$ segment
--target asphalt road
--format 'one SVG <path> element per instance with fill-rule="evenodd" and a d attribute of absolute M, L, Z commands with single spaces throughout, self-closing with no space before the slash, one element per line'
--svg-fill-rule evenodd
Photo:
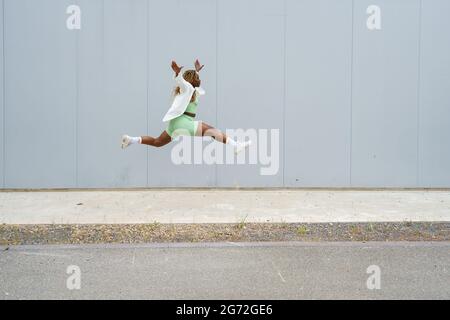
<path fill-rule="evenodd" d="M 185 244 L 47 246 L 20 246 L 0 249 L 0 299 L 317 299 L 450 299 L 450 242 L 427 243 L 423 242 L 411 243 L 286 243 L 241 243 Z M 379 289 L 369 289 L 366 282 L 370 276 L 372 287 L 379 285 Z M 77 266 L 70 269 L 71 274 L 67 274 L 68 266 Z"/>

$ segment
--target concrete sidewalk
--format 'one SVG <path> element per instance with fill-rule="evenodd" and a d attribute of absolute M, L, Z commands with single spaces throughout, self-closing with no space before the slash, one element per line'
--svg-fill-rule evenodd
<path fill-rule="evenodd" d="M 103 191 L 4 191 L 0 192 L 0 223 L 11 224 L 126 224 L 145 223 L 220 223 L 259 222 L 296 222 L 300 223 L 339 222 L 401 222 L 405 221 L 442 222 L 450 222 L 450 190 L 323 190 L 319 189 L 231 190 L 198 190 L 193 189 L 175 190 L 153 189 L 149 190 Z"/>

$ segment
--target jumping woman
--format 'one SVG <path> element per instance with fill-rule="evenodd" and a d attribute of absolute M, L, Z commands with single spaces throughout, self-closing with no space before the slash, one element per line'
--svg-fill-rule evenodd
<path fill-rule="evenodd" d="M 196 136 L 209 136 L 218 141 L 232 146 L 237 153 L 250 145 L 252 141 L 238 142 L 227 136 L 219 130 L 201 121 L 194 121 L 198 104 L 198 97 L 206 92 L 200 87 L 201 81 L 199 75 L 200 70 L 204 67 L 197 59 L 195 62 L 195 70 L 187 70 L 181 73 L 183 66 L 179 67 L 175 61 L 172 61 L 171 67 L 175 73 L 175 85 L 173 104 L 163 119 L 164 122 L 168 122 L 167 129 L 161 133 L 159 137 L 155 138 L 150 136 L 145 136 L 133 137 L 126 135 L 122 135 L 122 147 L 123 149 L 132 144 L 144 144 L 156 147 L 161 147 L 171 142 L 173 138 L 181 135 Z"/>

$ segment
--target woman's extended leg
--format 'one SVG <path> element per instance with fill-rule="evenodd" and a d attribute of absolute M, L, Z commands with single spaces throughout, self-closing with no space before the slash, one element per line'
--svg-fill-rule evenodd
<path fill-rule="evenodd" d="M 160 135 L 160 136 L 156 138 L 148 136 L 136 137 L 131 137 L 125 134 L 122 138 L 122 147 L 123 149 L 127 147 L 132 144 L 144 144 L 156 147 L 161 147 L 167 144 L 171 141 L 171 137 L 169 135 L 166 131 L 163 131 Z"/>
<path fill-rule="evenodd" d="M 237 142 L 231 138 L 227 136 L 221 131 L 203 122 L 200 123 L 198 128 L 197 135 L 206 136 L 210 136 L 214 139 L 225 144 L 227 144 L 231 145 L 234 149 L 236 153 L 240 152 L 251 144 L 250 140 L 243 142 Z"/>
<path fill-rule="evenodd" d="M 142 136 L 142 142 L 140 143 L 156 147 L 161 147 L 171 142 L 171 138 L 167 132 L 165 131 L 163 131 L 158 138 L 154 138 L 150 136 Z"/>
<path fill-rule="evenodd" d="M 205 136 L 210 136 L 214 139 L 218 141 L 218 142 L 227 143 L 227 136 L 221 131 L 207 124 L 208 123 L 201 122 L 198 129 L 198 135 Z"/>

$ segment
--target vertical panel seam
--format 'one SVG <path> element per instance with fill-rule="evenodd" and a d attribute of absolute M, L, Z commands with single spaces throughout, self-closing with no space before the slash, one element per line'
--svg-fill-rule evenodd
<path fill-rule="evenodd" d="M 215 12 L 216 18 L 216 44 L 215 42 L 216 49 L 215 47 L 216 53 L 216 104 L 215 117 L 215 121 L 216 127 L 219 127 L 218 120 L 218 111 L 219 105 L 218 101 L 219 91 L 219 84 L 218 86 L 219 79 L 218 75 L 219 69 L 219 55 L 218 44 L 219 30 L 218 32 L 219 26 L 218 22 L 219 18 L 219 0 L 216 0 L 216 8 Z M 215 181 L 214 183 L 217 188 L 218 186 L 218 167 L 217 162 L 215 165 L 214 163 L 215 171 Z"/>
<path fill-rule="evenodd" d="M 75 69 L 76 67 L 75 74 L 75 186 L 78 187 L 79 185 L 78 177 L 79 173 L 78 164 L 79 147 L 78 143 L 79 141 L 78 136 L 78 132 L 79 132 L 78 128 L 79 118 L 78 120 L 79 112 L 79 63 L 80 65 L 79 56 L 79 36 L 80 28 L 75 34 L 75 48 L 76 46 L 75 53 Z M 76 2 L 80 5 L 78 1 Z"/>
<path fill-rule="evenodd" d="M 349 185 L 351 186 L 353 185 L 352 178 L 352 165 L 353 147 L 352 145 L 353 141 L 353 80 L 354 48 L 354 0 L 351 3 L 352 7 L 351 12 L 352 17 L 351 28 L 351 52 L 350 57 L 351 61 L 350 68 L 350 148 L 349 153 L 350 151 L 349 160 Z"/>
<path fill-rule="evenodd" d="M 419 170 L 420 152 L 419 154 L 420 146 L 419 140 L 420 136 L 420 96 L 421 74 L 421 49 L 422 27 L 422 0 L 419 0 L 419 23 L 418 30 L 419 28 L 418 43 L 418 65 L 417 100 L 417 112 L 416 127 L 417 131 L 416 144 L 416 186 L 417 188 L 419 185 Z"/>
<path fill-rule="evenodd" d="M 3 89 L 3 111 L 2 109 L 3 117 L 3 129 L 2 127 L 3 133 L 3 147 L 2 182 L 2 186 L 5 187 L 6 181 L 6 89 L 6 71 L 5 66 L 6 68 L 5 57 L 5 4 L 5 0 L 3 0 L 2 3 L 2 57 L 3 79 L 2 91 Z"/>
<path fill-rule="evenodd" d="M 104 0 L 100 0 L 101 12 L 101 25 L 100 29 L 101 33 L 100 35 L 101 43 L 101 47 L 100 51 L 101 57 L 101 63 L 100 67 L 101 73 L 100 71 L 101 77 L 101 90 L 100 101 L 104 106 L 106 103 L 106 88 L 105 81 L 106 67 L 105 42 L 105 4 Z M 107 187 L 111 187 L 110 186 L 109 182 L 104 181 L 100 183 L 104 183 Z"/>
<path fill-rule="evenodd" d="M 283 158 L 282 167 L 282 186 L 285 187 L 285 176 L 286 154 L 286 107 L 287 83 L 286 79 L 287 75 L 287 55 L 286 51 L 287 33 L 287 0 L 284 0 L 283 5 L 283 113 L 282 117 L 283 133 L 283 150 L 282 154 Z"/>
<path fill-rule="evenodd" d="M 146 61 L 146 88 L 147 92 L 146 103 L 146 133 L 148 136 L 149 132 L 149 61 L 150 57 L 149 42 L 149 8 L 150 10 L 149 1 L 151 0 L 147 0 L 146 3 L 146 52 Z M 149 148 L 146 148 L 146 154 L 147 158 L 146 165 L 147 169 L 146 186 L 149 187 Z"/>

